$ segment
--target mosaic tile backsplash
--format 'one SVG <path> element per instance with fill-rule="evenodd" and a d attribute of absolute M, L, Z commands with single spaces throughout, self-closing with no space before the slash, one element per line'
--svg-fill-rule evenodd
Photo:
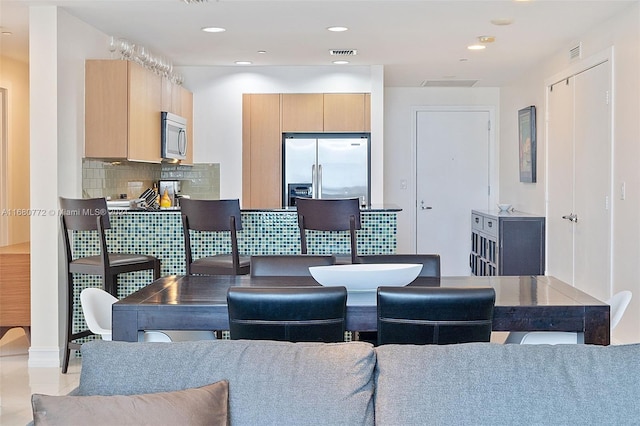
<path fill-rule="evenodd" d="M 111 252 L 150 254 L 161 259 L 161 276 L 185 274 L 183 233 L 180 212 L 131 212 L 114 210 L 110 212 L 111 229 L 107 230 L 107 242 Z M 242 230 L 237 234 L 240 254 L 250 255 L 273 254 L 300 254 L 300 239 L 296 212 L 242 211 Z M 389 254 L 397 252 L 397 211 L 362 212 L 362 229 L 357 232 L 358 254 Z M 308 254 L 350 253 L 349 232 L 329 232 L 307 231 Z M 230 241 L 228 233 L 192 233 L 192 246 L 195 258 L 230 251 Z M 74 331 L 86 329 L 80 306 L 79 293 L 86 287 L 101 287 L 101 277 L 76 274 L 74 278 Z M 123 298 L 153 281 L 152 271 L 139 271 L 120 275 L 118 279 L 119 288 L 118 297 Z M 98 241 L 94 233 L 78 232 L 74 234 L 74 257 L 98 254 Z"/>
<path fill-rule="evenodd" d="M 82 182 L 83 198 L 109 197 L 113 199 L 119 199 L 121 194 L 126 194 L 128 199 L 138 198 L 146 189 L 151 187 L 160 180 L 181 180 L 181 192 L 197 199 L 219 199 L 220 189 L 220 171 L 219 164 L 195 164 L 191 166 L 163 163 L 159 164 L 128 162 L 109 162 L 91 159 L 83 159 L 83 178 Z"/>

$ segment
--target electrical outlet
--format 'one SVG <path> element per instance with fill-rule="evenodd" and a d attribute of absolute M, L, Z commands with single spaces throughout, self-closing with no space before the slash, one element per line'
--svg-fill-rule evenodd
<path fill-rule="evenodd" d="M 625 200 L 626 196 L 626 183 L 624 182 L 622 182 L 620 188 L 620 200 Z"/>
<path fill-rule="evenodd" d="M 406 179 L 401 179 L 400 182 L 400 189 L 402 190 L 406 190 L 408 187 L 408 183 Z"/>

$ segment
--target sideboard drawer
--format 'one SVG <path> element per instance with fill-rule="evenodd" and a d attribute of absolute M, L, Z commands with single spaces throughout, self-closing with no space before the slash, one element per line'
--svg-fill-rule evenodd
<path fill-rule="evenodd" d="M 498 224 L 496 220 L 490 217 L 483 217 L 483 231 L 488 234 L 493 236 L 497 236 L 498 232 L 497 233 Z"/>
<path fill-rule="evenodd" d="M 480 231 L 484 230 L 483 229 L 483 217 L 479 215 L 475 214 L 472 214 L 472 229 Z"/>

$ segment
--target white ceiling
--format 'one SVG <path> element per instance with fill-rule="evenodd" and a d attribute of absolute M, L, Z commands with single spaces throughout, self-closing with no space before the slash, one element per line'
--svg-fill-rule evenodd
<path fill-rule="evenodd" d="M 563 50 L 568 51 L 580 41 L 579 37 L 594 26 L 623 11 L 639 0 L 584 0 L 580 1 L 548 0 L 519 1 L 505 0 L 446 0 L 385 0 L 296 0 L 282 1 L 216 0 L 190 5 L 177 0 L 0 0 L 0 25 L 3 31 L 12 31 L 13 35 L 0 37 L 1 54 L 28 61 L 28 7 L 32 5 L 58 5 L 73 15 L 109 35 L 119 36 L 146 46 L 152 53 L 168 57 L 177 66 L 235 66 L 235 60 L 251 60 L 254 66 L 284 65 L 329 65 L 336 57 L 329 55 L 329 49 L 357 49 L 358 54 L 348 58 L 351 65 L 384 65 L 385 85 L 417 87 L 425 80 L 445 81 L 478 80 L 474 87 L 501 86 L 544 58 Z M 469 51 L 466 47 L 485 35 L 495 36 L 497 40 L 482 51 Z M 200 31 L 203 26 L 219 26 L 227 29 L 225 33 L 211 34 Z M 332 34 L 326 28 L 333 25 L 347 26 L 350 31 Z M 494 19 L 508 19 L 513 21 L 512 25 L 498 26 L 490 22 Z"/>

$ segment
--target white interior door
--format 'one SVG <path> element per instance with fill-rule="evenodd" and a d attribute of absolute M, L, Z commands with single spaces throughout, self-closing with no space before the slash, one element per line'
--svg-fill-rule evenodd
<path fill-rule="evenodd" d="M 490 174 L 489 169 L 490 111 L 486 110 L 432 110 L 416 112 L 416 198 L 417 202 L 416 225 L 416 253 L 439 253 L 441 257 L 441 275 L 470 275 L 469 265 L 471 214 L 472 209 L 487 209 L 489 205 Z"/>
<path fill-rule="evenodd" d="M 548 212 L 546 221 L 547 233 L 547 269 L 548 273 L 567 283 L 573 283 L 574 275 L 574 250 L 573 223 L 563 217 L 574 213 L 574 131 L 574 116 L 573 79 L 568 79 L 552 86 L 548 96 L 548 144 L 549 148 L 548 165 Z"/>
<path fill-rule="evenodd" d="M 548 148 L 548 274 L 555 276 L 602 300 L 610 297 L 611 175 L 611 108 L 609 98 L 611 79 L 610 64 L 608 61 L 568 78 L 568 84 L 562 82 L 555 85 L 549 95 Z"/>
<path fill-rule="evenodd" d="M 611 161 L 610 104 L 608 95 L 610 84 L 610 67 L 608 62 L 575 76 L 575 115 L 576 119 L 575 134 L 575 185 L 574 189 L 575 209 L 579 221 L 573 224 L 575 233 L 574 268 L 574 286 L 602 300 L 610 298 L 610 246 L 611 224 L 610 194 L 611 188 Z"/>

